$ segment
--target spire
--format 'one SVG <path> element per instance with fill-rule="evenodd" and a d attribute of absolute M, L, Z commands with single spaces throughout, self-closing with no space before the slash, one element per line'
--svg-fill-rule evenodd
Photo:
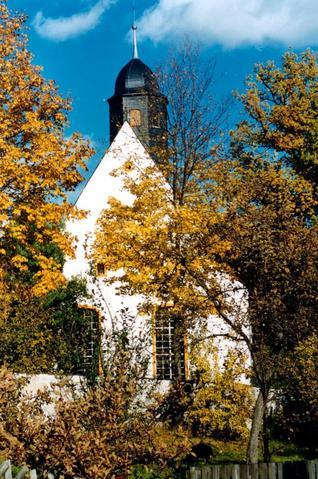
<path fill-rule="evenodd" d="M 137 29 L 135 17 L 135 5 L 133 5 L 133 23 L 132 27 L 133 35 L 133 58 L 135 59 L 139 58 L 138 55 L 137 35 Z"/>

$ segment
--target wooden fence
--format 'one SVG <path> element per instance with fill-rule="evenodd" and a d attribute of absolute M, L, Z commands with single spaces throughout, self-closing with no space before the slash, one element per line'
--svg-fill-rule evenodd
<path fill-rule="evenodd" d="M 263 463 L 248 466 L 243 464 L 223 465 L 215 465 L 196 467 L 191 467 L 187 473 L 187 479 L 318 479 L 318 459 L 317 461 L 299 462 L 271 463 L 267 464 Z"/>
<path fill-rule="evenodd" d="M 256 465 L 214 465 L 198 467 L 191 467 L 187 472 L 186 479 L 318 479 L 318 460 L 316 461 L 298 462 L 275 463 L 265 464 L 261 463 Z M 31 470 L 25 466 L 19 469 L 16 475 L 13 474 L 11 462 L 8 460 L 0 463 L 0 479 L 38 479 L 36 470 Z M 54 475 L 49 472 L 46 476 L 47 479 L 54 479 Z"/>

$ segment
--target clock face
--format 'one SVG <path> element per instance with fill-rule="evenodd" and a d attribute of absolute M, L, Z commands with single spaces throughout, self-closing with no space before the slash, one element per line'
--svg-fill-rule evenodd
<path fill-rule="evenodd" d="M 137 109 L 132 109 L 134 110 L 130 110 L 129 115 L 129 122 L 131 126 L 132 127 L 136 127 L 141 125 L 141 111 Z"/>

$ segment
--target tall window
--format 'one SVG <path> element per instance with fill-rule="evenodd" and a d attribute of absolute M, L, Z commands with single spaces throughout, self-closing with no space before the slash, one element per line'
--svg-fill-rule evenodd
<path fill-rule="evenodd" d="M 88 307 L 82 307 L 81 310 L 83 316 L 84 322 L 86 329 L 84 336 L 84 342 L 82 350 L 81 359 L 81 363 L 79 367 L 79 372 L 80 374 L 97 376 L 99 372 L 100 356 L 100 320 L 98 311 L 96 309 Z"/>
<path fill-rule="evenodd" d="M 177 323 L 176 318 L 170 315 L 166 308 L 159 308 L 156 313 L 154 323 L 155 328 L 154 332 L 155 340 L 155 362 L 156 378 L 161 379 L 172 380 L 178 376 L 185 380 L 185 347 L 183 334 L 181 336 L 176 327 Z"/>

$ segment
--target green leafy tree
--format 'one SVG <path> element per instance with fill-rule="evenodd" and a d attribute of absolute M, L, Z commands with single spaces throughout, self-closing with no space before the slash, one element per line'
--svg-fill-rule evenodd
<path fill-rule="evenodd" d="M 86 371 L 83 364 L 88 345 L 91 340 L 91 326 L 89 316 L 85 315 L 80 303 L 87 299 L 86 284 L 81 280 L 73 279 L 64 286 L 57 289 L 44 297 L 38 298 L 33 296 L 28 288 L 11 291 L 10 302 L 6 306 L 5 320 L 0 322 L 3 340 L 0 346 L 0 352 L 1 364 L 5 364 L 15 371 L 29 374 L 36 373 L 63 373 L 70 374 L 79 373 L 92 374 L 96 376 L 98 364 L 91 364 L 92 371 Z M 96 338 L 97 351 L 99 338 Z"/>

